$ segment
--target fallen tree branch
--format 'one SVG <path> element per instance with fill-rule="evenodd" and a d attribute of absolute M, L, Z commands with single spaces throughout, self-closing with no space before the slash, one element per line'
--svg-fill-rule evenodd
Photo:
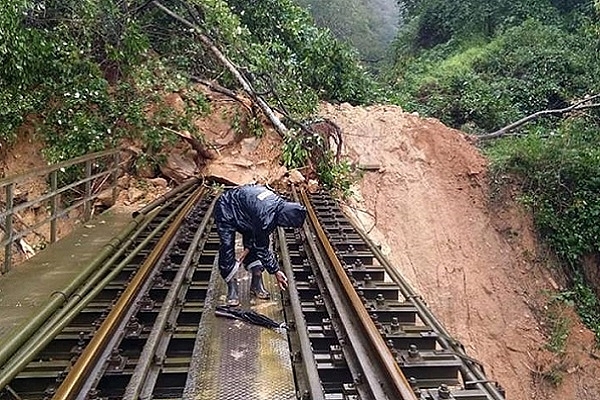
<path fill-rule="evenodd" d="M 494 132 L 478 136 L 477 140 L 486 140 L 493 139 L 504 136 L 506 134 L 510 131 L 526 123 L 534 120 L 545 115 L 562 114 L 580 110 L 600 107 L 600 103 L 585 104 L 600 97 L 600 94 L 596 94 L 585 99 L 577 102 L 568 107 L 560 109 L 542 110 L 525 117 L 502 128 Z"/>
<path fill-rule="evenodd" d="M 203 85 L 216 92 L 221 93 L 240 103 L 243 107 L 247 109 L 249 112 L 254 113 L 254 109 L 255 107 L 248 105 L 244 98 L 240 97 L 237 93 L 232 90 L 222 86 L 212 81 L 205 80 L 195 76 L 191 76 L 192 81 L 199 83 Z"/>
<path fill-rule="evenodd" d="M 214 159 L 215 157 L 204 145 L 202 142 L 187 132 L 182 132 L 171 129 L 167 127 L 162 128 L 167 131 L 177 135 L 182 138 L 189 143 L 192 149 L 196 151 L 197 155 L 195 158 L 196 166 L 200 167 L 202 163 L 202 157 L 205 159 Z"/>
<path fill-rule="evenodd" d="M 239 82 L 243 89 L 249 96 L 253 102 L 257 104 L 271 122 L 280 136 L 285 137 L 288 135 L 288 129 L 275 114 L 268 104 L 254 90 L 251 85 L 234 64 L 220 51 L 209 37 L 205 35 L 199 27 L 166 7 L 156 0 L 154 0 L 153 4 L 168 15 L 192 29 L 196 34 L 202 43 L 235 78 Z"/>

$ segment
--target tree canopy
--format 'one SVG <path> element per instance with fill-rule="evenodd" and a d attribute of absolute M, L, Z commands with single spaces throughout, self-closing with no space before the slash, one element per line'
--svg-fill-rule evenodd
<path fill-rule="evenodd" d="M 56 161 L 103 148 L 136 128 L 151 146 L 158 147 L 169 135 L 155 129 L 162 124 L 192 128 L 189 119 L 171 114 L 166 110 L 150 121 L 142 112 L 151 102 L 159 102 L 158 90 L 178 90 L 188 85 L 191 76 L 216 79 L 233 88 L 237 84 L 227 70 L 216 61 L 189 29 L 160 10 L 151 2 L 139 0 L 5 0 L 0 5 L 0 35 L 4 39 L 0 45 L 0 141 L 11 142 L 26 118 L 36 117 L 48 146 L 48 158 Z M 338 41 L 326 30 L 315 27 L 308 13 L 290 0 L 267 0 L 259 2 L 247 2 L 232 0 L 163 0 L 162 4 L 200 27 L 255 85 L 273 105 L 284 108 L 293 116 L 301 118 L 314 112 L 318 100 L 365 102 L 373 98 L 373 81 L 359 63 L 354 50 Z M 196 92 L 188 100 L 201 108 L 207 105 Z"/>

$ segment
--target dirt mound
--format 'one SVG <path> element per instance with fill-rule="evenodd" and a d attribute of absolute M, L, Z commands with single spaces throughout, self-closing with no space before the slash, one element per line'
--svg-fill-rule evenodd
<path fill-rule="evenodd" d="M 529 218 L 514 201 L 490 203 L 486 174 L 486 160 L 461 132 L 446 127 L 437 121 L 402 112 L 400 108 L 391 106 L 355 107 L 345 104 L 340 106 L 324 105 L 321 114 L 337 123 L 344 130 L 344 142 L 347 154 L 357 164 L 381 167 L 378 172 L 366 172 L 358 185 L 357 195 L 347 206 L 375 240 L 382 244 L 392 262 L 424 298 L 448 330 L 465 345 L 468 353 L 482 362 L 489 378 L 500 382 L 507 391 L 509 399 L 545 398 L 551 394 L 561 399 L 600 398 L 599 386 L 594 380 L 600 364 L 592 357 L 593 335 L 575 322 L 571 326 L 578 340 L 569 339 L 565 353 L 557 356 L 544 349 L 548 339 L 547 319 L 543 311 L 549 299 L 543 294 L 557 289 L 556 280 L 550 276 L 539 253 Z M 587 379 L 587 386 L 580 386 Z"/>

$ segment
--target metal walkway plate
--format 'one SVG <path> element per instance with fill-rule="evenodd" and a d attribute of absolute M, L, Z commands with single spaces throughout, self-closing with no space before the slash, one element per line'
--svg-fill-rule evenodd
<path fill-rule="evenodd" d="M 214 289 L 213 293 L 209 293 L 204 313 L 200 325 L 201 329 L 195 345 L 194 354 L 184 395 L 185 400 L 243 399 L 254 400 L 287 400 L 296 399 L 294 379 L 289 349 L 287 334 L 244 322 L 215 316 L 215 306 L 225 304 L 226 286 L 215 268 L 212 275 L 210 287 Z M 283 316 L 280 293 L 272 276 L 264 273 L 265 285 L 271 294 L 272 300 L 251 299 L 249 294 L 250 274 L 241 268 L 237 275 L 240 291 L 241 308 L 254 310 L 277 321 L 283 321 Z"/>

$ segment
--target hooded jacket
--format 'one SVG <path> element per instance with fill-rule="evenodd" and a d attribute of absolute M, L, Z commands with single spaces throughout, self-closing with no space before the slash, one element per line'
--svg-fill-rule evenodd
<path fill-rule="evenodd" d="M 219 257 L 219 264 L 222 270 L 230 270 L 235 265 L 235 232 L 241 232 L 244 238 L 244 246 L 251 249 L 266 270 L 273 275 L 279 268 L 274 256 L 269 247 L 269 237 L 276 227 L 300 227 L 306 218 L 306 208 L 298 203 L 288 202 L 264 186 L 258 185 L 247 185 L 232 189 L 222 194 L 217 201 L 215 208 L 215 220 L 221 242 Z"/>

